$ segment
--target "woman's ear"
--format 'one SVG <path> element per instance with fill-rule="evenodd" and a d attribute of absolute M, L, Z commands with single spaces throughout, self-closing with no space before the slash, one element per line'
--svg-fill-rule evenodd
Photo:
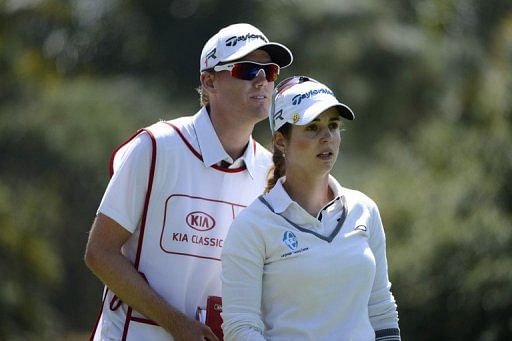
<path fill-rule="evenodd" d="M 214 93 L 216 91 L 215 82 L 215 74 L 211 72 L 202 72 L 200 76 L 200 81 L 203 88 L 204 89 L 210 94 L 210 93 Z"/>
<path fill-rule="evenodd" d="M 283 154 L 285 153 L 287 145 L 287 141 L 285 137 L 280 131 L 275 132 L 273 139 L 274 143 L 274 144 Z"/>

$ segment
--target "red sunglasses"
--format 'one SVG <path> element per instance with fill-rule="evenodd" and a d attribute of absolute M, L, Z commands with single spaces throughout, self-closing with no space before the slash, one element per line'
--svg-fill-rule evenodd
<path fill-rule="evenodd" d="M 277 78 L 280 72 L 280 68 L 277 64 L 273 63 L 260 63 L 249 61 L 241 61 L 237 62 L 227 64 L 218 65 L 213 68 L 216 71 L 230 71 L 232 76 L 239 79 L 246 80 L 253 80 L 259 74 L 260 70 L 263 70 L 265 77 L 268 82 L 274 82 Z"/>

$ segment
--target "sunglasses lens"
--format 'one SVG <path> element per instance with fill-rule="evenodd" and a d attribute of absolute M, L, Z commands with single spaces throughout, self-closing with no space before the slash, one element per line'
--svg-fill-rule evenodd
<path fill-rule="evenodd" d="M 239 63 L 235 64 L 230 74 L 234 77 L 245 80 L 251 80 L 255 78 L 258 74 L 261 69 L 263 69 L 265 73 L 267 81 L 272 82 L 276 80 L 279 73 L 279 68 L 276 64 L 261 65 L 253 63 Z"/>

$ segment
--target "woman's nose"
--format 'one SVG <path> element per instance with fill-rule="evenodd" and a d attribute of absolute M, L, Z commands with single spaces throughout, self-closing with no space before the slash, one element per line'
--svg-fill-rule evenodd
<path fill-rule="evenodd" d="M 327 142 L 331 140 L 333 136 L 334 132 L 329 129 L 329 127 L 324 127 L 321 132 L 321 141 L 323 142 Z"/>

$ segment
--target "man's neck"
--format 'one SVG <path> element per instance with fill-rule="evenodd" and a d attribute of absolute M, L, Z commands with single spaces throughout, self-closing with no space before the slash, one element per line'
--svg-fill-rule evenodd
<path fill-rule="evenodd" d="M 224 149 L 231 158 L 235 160 L 242 156 L 247 146 L 249 139 L 254 127 L 254 123 L 244 122 L 230 118 L 237 116 L 222 115 L 216 112 L 211 112 L 210 117 L 212 124 L 219 139 Z"/>

